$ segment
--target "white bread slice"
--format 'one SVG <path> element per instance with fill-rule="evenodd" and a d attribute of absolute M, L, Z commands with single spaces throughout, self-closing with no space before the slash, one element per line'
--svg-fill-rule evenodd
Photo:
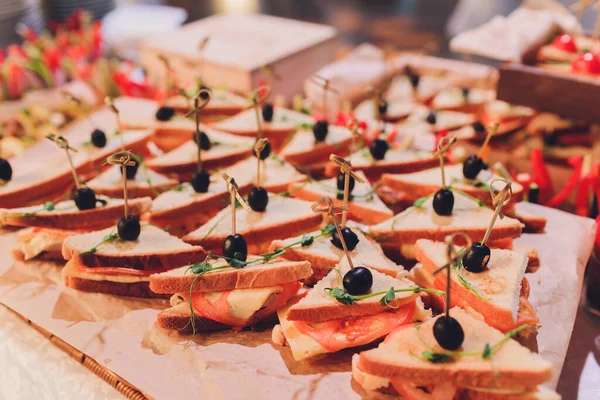
<path fill-rule="evenodd" d="M 460 274 L 466 281 L 486 299 L 479 298 L 461 283 L 456 271 L 452 272 L 452 284 L 453 292 L 460 293 L 459 297 L 455 296 L 453 302 L 468 310 L 472 309 L 475 313 L 482 315 L 488 324 L 503 331 L 513 329 L 516 325 L 523 278 L 527 267 L 527 254 L 509 250 L 491 249 L 491 256 L 487 269 L 478 273 L 472 273 L 460 267 Z M 416 242 L 416 258 L 430 274 L 447 263 L 445 243 L 421 239 Z M 444 270 L 441 275 L 445 285 L 446 274 Z"/>
<path fill-rule="evenodd" d="M 292 165 L 273 153 L 270 157 L 263 161 L 261 167 L 261 186 L 267 190 L 276 193 L 286 191 L 290 182 L 299 182 L 304 181 L 308 178 L 296 170 Z M 239 162 L 224 169 L 229 176 L 234 176 L 238 185 L 245 183 L 250 183 L 256 186 L 257 168 L 257 157 L 251 156 Z"/>
<path fill-rule="evenodd" d="M 442 109 L 446 110 L 453 109 L 470 109 L 467 107 L 476 105 L 481 106 L 495 99 L 496 95 L 495 91 L 477 88 L 470 88 L 468 94 L 466 101 L 461 88 L 457 87 L 449 87 L 441 90 L 435 95 L 431 101 L 430 106 L 434 109 L 438 110 Z"/>
<path fill-rule="evenodd" d="M 409 101 L 411 100 L 417 102 L 426 102 L 432 98 L 438 91 L 444 88 L 448 83 L 446 78 L 427 75 L 421 75 L 416 91 L 413 88 L 410 81 L 406 75 L 400 75 L 393 79 L 385 96 L 388 101 L 399 99 Z"/>
<path fill-rule="evenodd" d="M 456 356 L 451 363 L 433 363 L 422 358 L 423 351 L 444 352 L 433 336 L 433 325 L 439 316 L 425 322 L 418 327 L 409 327 L 392 332 L 384 342 L 376 349 L 365 351 L 360 354 L 358 367 L 366 373 L 400 382 L 409 382 L 417 386 L 424 386 L 449 383 L 459 388 L 469 387 L 525 390 L 535 388 L 552 377 L 552 364 L 511 339 L 494 349 L 492 359 L 484 359 L 481 354 Z M 465 335 L 464 341 L 459 351 L 464 352 L 483 352 L 486 345 L 494 346 L 503 340 L 504 334 L 472 316 L 461 308 L 453 307 L 449 314 L 460 323 Z"/>
<path fill-rule="evenodd" d="M 298 302 L 290 307 L 287 314 L 287 319 L 291 321 L 307 321 L 316 322 L 334 319 L 365 316 L 393 310 L 393 308 L 381 305 L 380 300 L 390 288 L 399 289 L 405 289 L 417 286 L 405 277 L 407 272 L 394 278 L 371 269 L 373 277 L 373 285 L 367 294 L 383 292 L 383 294 L 365 299 L 355 301 L 353 305 L 341 304 L 324 289 L 331 288 L 343 288 L 342 277 L 351 269 L 345 256 L 337 266 L 333 269 L 309 291 L 307 295 Z M 410 303 L 417 299 L 418 294 L 409 291 L 396 293 L 396 300 L 391 304 L 396 307 Z M 355 267 L 363 266 L 360 262 L 352 260 Z"/>
<path fill-rule="evenodd" d="M 354 220 L 369 225 L 385 221 L 394 215 L 394 214 L 383 202 L 375 192 L 362 171 L 357 171 L 356 174 L 364 179 L 365 183 L 355 182 L 355 186 L 351 194 L 353 196 L 348 203 L 349 211 L 349 217 Z M 334 205 L 341 205 L 344 201 L 337 198 L 338 191 L 335 177 L 327 180 L 296 183 L 289 184 L 289 192 L 292 197 L 308 201 L 316 201 L 324 196 L 328 196 L 334 201 Z"/>
<path fill-rule="evenodd" d="M 420 197 L 424 197 L 439 190 L 441 182 L 441 172 L 439 166 L 431 169 L 405 174 L 383 174 L 382 177 L 383 184 L 397 191 L 401 191 L 405 193 L 408 201 L 414 201 Z M 501 178 L 490 169 L 481 171 L 474 181 L 469 181 L 464 178 L 462 171 L 463 167 L 462 163 L 453 165 L 445 166 L 444 170 L 447 183 L 454 188 L 462 191 L 487 203 L 491 206 L 491 200 L 487 186 L 476 187 L 473 183 L 483 183 L 489 185 L 493 180 Z M 512 183 L 512 202 L 519 202 L 523 197 L 523 186 L 516 182 Z"/>
<path fill-rule="evenodd" d="M 415 109 L 413 113 L 400 125 L 405 128 L 410 128 L 416 130 L 427 130 L 433 132 L 437 132 L 441 130 L 451 130 L 459 128 L 463 126 L 471 124 L 476 121 L 475 115 L 462 112 L 454 111 L 444 111 L 446 110 L 435 111 L 436 119 L 436 124 L 429 124 L 426 120 L 428 116 L 432 111 L 428 107 L 422 106 Z"/>
<path fill-rule="evenodd" d="M 410 149 L 406 150 L 400 149 L 391 149 L 387 151 L 383 160 L 374 160 L 371 155 L 368 148 L 364 148 L 350 155 L 350 158 L 354 171 L 362 171 L 372 180 L 377 180 L 384 173 L 405 173 L 417 171 L 435 166 L 439 161 L 431 157 L 431 152 Z M 337 176 L 340 167 L 330 161 L 326 167 L 325 174 L 330 177 Z"/>
<path fill-rule="evenodd" d="M 314 121 L 311 116 L 291 110 L 279 107 L 274 107 L 274 114 L 272 122 L 261 121 L 262 134 L 266 137 L 275 145 L 281 145 L 291 133 L 295 131 L 300 124 L 307 123 L 312 124 Z M 238 135 L 256 137 L 258 132 L 255 110 L 252 108 L 241 112 L 233 117 L 218 122 L 214 124 L 215 128 Z M 259 111 L 259 118 L 261 116 Z"/>
<path fill-rule="evenodd" d="M 408 100 L 402 99 L 395 99 L 393 100 L 388 100 L 388 106 L 386 114 L 382 116 L 384 121 L 389 122 L 395 122 L 404 119 L 414 111 L 418 104 Z M 377 120 L 377 111 L 373 99 L 367 99 L 356 106 L 354 110 L 354 114 L 357 119 L 362 120 L 376 122 Z"/>
<path fill-rule="evenodd" d="M 265 263 L 260 261 L 248 265 L 242 268 L 227 268 L 202 274 L 198 277 L 190 271 L 188 266 L 156 274 L 150 275 L 150 288 L 156 293 L 166 294 L 183 293 L 189 293 L 193 282 L 193 292 L 211 292 L 266 287 L 301 280 L 308 277 L 312 272 L 310 263 L 306 261 L 295 262 L 277 258 Z M 229 265 L 224 259 L 210 260 L 212 267 L 221 267 Z M 249 256 L 248 262 L 258 257 Z"/>
<path fill-rule="evenodd" d="M 236 209 L 236 232 L 243 235 L 248 245 L 248 252 L 260 254 L 268 247 L 271 241 L 282 236 L 293 236 L 316 229 L 322 222 L 322 215 L 313 212 L 310 202 L 274 195 L 270 199 L 265 212 L 258 212 L 241 208 Z M 220 251 L 225 238 L 231 234 L 231 207 L 226 207 L 208 222 L 196 230 L 184 236 L 183 241 L 194 244 L 200 244 L 209 250 Z"/>
<path fill-rule="evenodd" d="M 304 246 L 300 245 L 288 248 L 283 255 L 284 258 L 297 261 L 304 260 L 309 261 L 313 269 L 313 276 L 306 282 L 313 283 L 319 280 L 328 273 L 331 268 L 345 259 L 345 254 L 342 250 L 334 246 L 331 242 L 331 236 L 327 235 L 314 239 L 312 245 Z M 396 264 L 385 256 L 380 246 L 376 242 L 366 237 L 359 229 L 353 229 L 359 240 L 355 249 L 349 252 L 352 258 L 356 263 L 390 276 L 395 277 L 402 274 L 405 269 L 401 266 Z M 301 240 L 303 236 L 297 236 L 283 240 L 279 239 L 272 241 L 268 251 L 273 251 L 277 248 L 282 248 L 289 244 L 297 242 Z M 321 232 L 306 233 L 313 237 Z"/>
<path fill-rule="evenodd" d="M 201 128 L 209 137 L 213 145 L 208 151 L 202 151 L 202 159 L 204 168 L 211 169 L 219 168 L 228 166 L 251 155 L 252 148 L 254 140 L 230 134 L 202 125 Z M 177 148 L 165 154 L 146 161 L 146 165 L 150 168 L 158 172 L 167 173 L 187 173 L 191 174 L 195 169 L 197 164 L 197 145 L 193 140 L 189 140 Z"/>
<path fill-rule="evenodd" d="M 0 207 L 8 208 L 26 205 L 38 200 L 48 198 L 47 194 L 53 194 L 63 192 L 74 185 L 70 167 L 64 152 L 50 147 L 50 152 L 46 156 L 49 142 L 41 146 L 35 146 L 28 150 L 25 155 L 12 159 L 11 163 L 13 171 L 13 176 L 11 181 L 0 187 Z M 106 158 L 122 146 L 121 138 L 111 137 L 104 148 L 100 149 L 90 145 L 82 148 L 81 144 L 90 139 L 86 134 L 85 138 L 81 137 L 70 145 L 80 150 L 76 153 L 72 153 L 73 163 L 78 173 L 93 172 L 95 167 L 104 163 Z M 141 148 L 150 138 L 152 131 L 147 130 L 139 131 L 123 131 L 123 140 L 127 148 L 132 150 Z"/>
<path fill-rule="evenodd" d="M 104 230 L 72 236 L 66 239 L 63 244 L 62 253 L 65 260 L 73 260 L 78 264 L 88 267 L 101 267 L 105 266 L 138 269 L 154 269 L 187 265 L 203 260 L 207 253 L 201 246 L 192 246 L 156 227 L 146 224 L 142 224 L 141 233 L 136 241 L 125 241 L 117 238 L 99 245 L 108 235 L 116 234 L 116 227 L 109 228 Z M 95 252 L 89 252 L 94 246 L 98 246 Z"/>
<path fill-rule="evenodd" d="M 43 204 L 33 206 L 10 209 L 0 209 L 0 226 L 21 226 L 43 227 L 69 230 L 103 228 L 111 226 L 124 214 L 124 200 L 98 196 L 98 199 L 106 201 L 106 205 L 97 202 L 96 208 L 87 210 L 79 210 L 73 200 L 67 200 L 57 203 L 52 211 L 46 211 Z M 129 204 L 129 214 L 138 216 L 150 210 L 152 203 L 151 198 L 130 199 Z M 26 213 L 33 213 L 27 217 Z"/>
<path fill-rule="evenodd" d="M 27 261 L 36 258 L 61 262 L 63 261 L 61 250 L 65 238 L 77 234 L 77 231 L 34 227 L 28 227 L 17 231 L 17 242 L 11 250 L 11 254 L 14 259 L 20 261 Z"/>
<path fill-rule="evenodd" d="M 151 170 L 142 165 L 133 179 L 127 181 L 128 194 L 129 198 L 146 197 L 146 196 L 154 198 L 161 193 L 180 185 L 178 180 L 158 173 Z M 85 184 L 96 192 L 96 193 L 116 198 L 123 198 L 123 187 L 121 166 L 113 166 L 92 179 Z"/>
<path fill-rule="evenodd" d="M 484 112 L 487 119 L 491 121 L 520 120 L 527 120 L 535 115 L 536 111 L 533 109 L 528 107 L 511 104 L 500 100 L 494 100 L 486 104 L 484 108 Z"/>
<path fill-rule="evenodd" d="M 251 104 L 247 98 L 226 90 L 216 89 L 211 89 L 211 100 L 201 111 L 201 115 L 235 115 Z M 166 101 L 166 105 L 174 108 L 179 111 L 187 112 L 191 109 L 190 105 L 193 105 L 193 100 L 190 100 L 180 95 L 169 97 Z"/>
<path fill-rule="evenodd" d="M 467 233 L 473 241 L 482 241 L 494 211 L 485 206 L 481 206 L 476 202 L 460 194 L 455 192 L 454 197 L 455 201 L 452 216 L 439 216 L 433 209 L 431 197 L 419 207 L 411 207 L 392 218 L 379 224 L 370 226 L 370 231 L 377 241 L 394 246 L 412 245 L 420 238 L 443 241 L 446 235 L 461 231 Z M 518 220 L 508 217 L 502 219 L 498 218 L 490 235 L 490 240 L 519 237 L 522 230 L 522 225 Z"/>
<path fill-rule="evenodd" d="M 348 128 L 329 124 L 328 133 L 323 142 L 316 142 L 313 133 L 311 129 L 299 129 L 280 152 L 279 156 L 298 168 L 305 168 L 309 165 L 318 163 L 327 162 L 331 152 L 343 157 L 349 154 L 352 141 L 352 134 Z M 360 139 L 356 139 L 356 145 L 360 144 Z"/>
<path fill-rule="evenodd" d="M 473 387 L 464 389 L 461 394 L 461 399 L 470 400 L 560 400 L 562 397 L 552 390 L 541 386 L 528 390 L 524 391 L 520 390 L 485 389 Z M 374 391 L 396 395 L 398 395 L 397 391 L 392 385 L 390 379 L 377 376 L 365 372 L 358 366 L 360 354 L 355 354 L 352 358 L 352 374 L 355 381 L 359 383 L 362 388 L 370 392 Z"/>

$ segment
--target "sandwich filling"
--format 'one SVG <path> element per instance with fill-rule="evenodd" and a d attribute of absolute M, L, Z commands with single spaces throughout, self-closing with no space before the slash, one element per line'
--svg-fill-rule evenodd
<path fill-rule="evenodd" d="M 34 227 L 30 227 L 20 230 L 17 234 L 17 243 L 15 249 L 23 255 L 24 260 L 30 260 L 46 252 L 47 253 L 55 254 L 57 259 L 61 259 L 61 251 L 64 240 L 68 237 L 82 232 L 68 230 Z"/>

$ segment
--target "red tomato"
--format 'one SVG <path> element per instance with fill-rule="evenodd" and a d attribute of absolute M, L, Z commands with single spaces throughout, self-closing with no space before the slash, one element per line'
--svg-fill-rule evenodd
<path fill-rule="evenodd" d="M 573 37 L 568 34 L 563 34 L 558 36 L 552 41 L 551 45 L 563 51 L 573 53 L 577 53 L 578 49 Z"/>
<path fill-rule="evenodd" d="M 588 52 L 577 57 L 573 62 L 571 66 L 573 72 L 577 73 L 592 74 L 600 74 L 600 58 L 598 55 Z"/>

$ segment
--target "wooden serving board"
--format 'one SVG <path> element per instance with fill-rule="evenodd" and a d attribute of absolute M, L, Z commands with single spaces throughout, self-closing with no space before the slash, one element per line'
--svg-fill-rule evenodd
<path fill-rule="evenodd" d="M 584 121 L 590 123 L 600 123 L 600 114 L 598 110 L 598 103 L 600 99 L 600 79 L 596 79 L 545 70 L 538 67 L 518 64 L 502 64 L 500 68 L 500 74 L 497 91 L 497 99 L 511 103 L 531 107 L 539 111 L 551 112 L 561 116 Z"/>

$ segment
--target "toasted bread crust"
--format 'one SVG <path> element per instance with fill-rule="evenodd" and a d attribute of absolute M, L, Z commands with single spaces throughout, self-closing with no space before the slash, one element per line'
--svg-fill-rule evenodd
<path fill-rule="evenodd" d="M 147 197 L 154 199 L 159 194 L 178 186 L 180 181 L 173 179 L 159 185 L 138 187 L 128 188 L 128 195 L 129 199 L 133 199 Z M 114 187 L 110 188 L 94 188 L 94 191 L 99 194 L 114 198 L 123 198 L 123 191 L 122 187 Z"/>
<path fill-rule="evenodd" d="M 188 249 L 178 251 L 174 253 L 166 251 L 154 253 L 150 255 L 136 256 L 132 255 L 124 256 L 118 253 L 112 254 L 108 254 L 88 253 L 80 254 L 78 250 L 69 247 L 65 241 L 62 250 L 62 254 L 65 260 L 73 260 L 78 264 L 91 268 L 109 266 L 145 270 L 169 268 L 188 265 L 204 260 L 207 253 L 202 247 L 198 246 Z"/>
<path fill-rule="evenodd" d="M 106 281 L 95 281 L 74 277 L 70 277 L 66 276 L 64 280 L 65 286 L 81 291 L 90 292 L 102 293 L 120 296 L 151 298 L 162 298 L 169 297 L 164 295 L 155 293 L 150 290 L 148 282 L 126 283 L 121 283 Z"/>
<path fill-rule="evenodd" d="M 328 258 L 309 253 L 304 253 L 299 251 L 293 247 L 286 250 L 282 257 L 290 261 L 307 261 L 310 263 L 312 270 L 312 275 L 304 280 L 305 285 L 312 285 L 324 277 L 329 271 L 333 267 L 339 262 L 339 258 Z M 268 249 L 269 252 L 273 251 L 278 247 L 283 247 L 278 245 L 277 241 L 273 241 L 270 245 Z"/>
<path fill-rule="evenodd" d="M 300 166 L 305 167 L 312 164 L 325 162 L 329 161 L 329 154 L 334 153 L 342 157 L 347 156 L 350 152 L 350 146 L 352 142 L 352 138 L 350 137 L 339 142 L 333 143 L 320 143 L 315 145 L 311 150 L 294 154 L 287 154 L 283 156 L 285 160 L 296 167 Z"/>
<path fill-rule="evenodd" d="M 389 210 L 382 210 L 365 207 L 363 204 L 350 201 L 348 202 L 349 214 L 349 218 L 356 221 L 367 225 L 371 225 L 379 223 L 391 218 L 394 214 Z M 302 183 L 294 183 L 289 184 L 288 190 L 291 192 L 291 197 L 309 201 L 316 201 L 323 197 L 323 195 L 318 193 L 312 192 L 302 187 Z M 342 201 L 333 198 L 334 205 L 338 206 L 342 204 Z"/>
<path fill-rule="evenodd" d="M 42 260 L 56 262 L 60 262 L 64 263 L 64 260 L 60 251 L 45 251 L 34 258 L 37 260 Z M 24 253 L 20 249 L 13 248 L 11 251 L 11 256 L 17 261 L 26 262 Z"/>
<path fill-rule="evenodd" d="M 387 173 L 393 174 L 415 172 L 434 167 L 439 164 L 439 160 L 432 158 L 425 158 L 406 162 L 384 163 L 378 163 L 368 166 L 353 166 L 354 170 L 362 170 L 370 180 L 376 180 L 380 178 L 382 174 Z M 328 163 L 325 168 L 325 175 L 329 177 L 335 177 L 340 167 L 333 163 Z"/>
<path fill-rule="evenodd" d="M 414 202 L 416 199 L 427 196 L 439 190 L 439 184 L 428 184 L 424 183 L 407 181 L 402 179 L 402 176 L 399 177 L 393 174 L 384 173 L 381 177 L 383 185 L 390 187 L 393 191 L 401 192 L 407 195 L 407 201 Z M 488 191 L 486 190 L 474 187 L 469 187 L 460 189 L 469 195 L 485 202 L 488 206 L 493 207 L 492 201 Z M 513 194 L 511 198 L 511 203 L 522 201 L 523 197 L 523 188 L 519 190 L 513 190 Z"/>
<path fill-rule="evenodd" d="M 151 159 L 146 162 L 147 167 L 159 173 L 168 174 L 178 174 L 184 177 L 189 176 L 194 172 L 197 167 L 197 160 L 175 164 L 163 165 L 154 164 Z M 246 149 L 244 150 L 240 150 L 223 156 L 217 159 L 207 159 L 203 161 L 203 167 L 209 170 L 215 170 L 227 167 L 249 157 L 252 153 L 252 149 Z"/>
<path fill-rule="evenodd" d="M 339 303 L 322 304 L 317 307 L 312 306 L 308 307 L 298 307 L 298 303 L 290 308 L 287 315 L 287 319 L 293 321 L 326 321 L 334 319 L 358 317 L 377 314 L 393 310 L 378 303 L 363 303 L 357 302 L 352 305 L 347 305 Z M 394 307 L 403 306 L 409 304 L 415 300 L 418 295 L 414 294 L 413 296 L 402 298 L 401 302 L 397 302 L 393 303 Z"/>
<path fill-rule="evenodd" d="M 304 279 L 310 276 L 312 272 L 311 266 L 309 262 L 299 262 L 280 268 L 254 269 L 248 270 L 240 269 L 228 270 L 213 274 L 206 274 L 196 280 L 196 275 L 191 273 L 183 276 L 163 276 L 158 274 L 150 276 L 150 289 L 157 293 L 171 294 L 184 292 L 188 293 L 193 282 L 192 292 L 209 292 L 251 288 L 271 286 L 284 283 L 292 282 Z"/>
<path fill-rule="evenodd" d="M 323 220 L 321 214 L 312 214 L 299 219 L 293 220 L 267 226 L 260 229 L 254 229 L 248 232 L 244 232 L 243 235 L 249 247 L 253 246 L 258 249 L 267 248 L 271 241 L 284 237 L 290 237 L 297 236 L 303 233 L 317 230 Z M 228 235 L 224 235 L 210 236 L 206 238 L 196 238 L 188 235 L 183 237 L 184 241 L 194 245 L 199 244 L 209 251 L 221 252 L 223 242 Z"/>
<path fill-rule="evenodd" d="M 173 307 L 157 313 L 157 323 L 159 327 L 169 330 L 176 330 L 183 334 L 191 334 L 193 331 L 189 310 L 186 312 L 177 307 Z M 231 327 L 213 320 L 195 315 L 194 318 L 194 322 L 196 333 L 230 329 Z"/>
<path fill-rule="evenodd" d="M 123 215 L 124 205 L 111 205 L 113 206 L 99 207 L 89 210 L 75 210 L 71 213 L 51 213 L 35 214 L 29 217 L 23 217 L 9 218 L 4 221 L 11 223 L 10 226 L 21 226 L 26 227 L 30 226 L 70 230 L 83 229 L 103 229 L 115 225 L 116 221 Z M 147 197 L 143 198 L 133 199 L 129 200 L 129 214 L 138 216 L 150 210 L 153 201 Z M 11 215 L 11 209 L 0 211 L 0 219 L 5 219 L 6 215 Z"/>

